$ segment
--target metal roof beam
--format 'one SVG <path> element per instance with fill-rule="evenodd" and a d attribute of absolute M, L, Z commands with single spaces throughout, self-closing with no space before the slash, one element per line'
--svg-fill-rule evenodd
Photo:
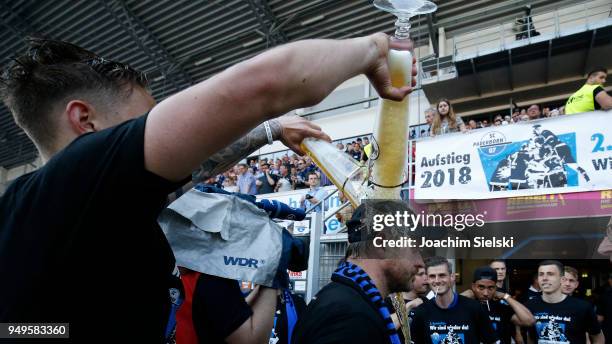
<path fill-rule="evenodd" d="M 512 59 L 512 52 L 510 48 L 508 51 L 508 63 L 509 61 L 508 70 L 508 74 L 510 90 L 514 90 L 513 70 Z"/>
<path fill-rule="evenodd" d="M 131 37 L 138 47 L 146 53 L 158 68 L 160 72 L 174 87 L 177 91 L 182 88 L 181 83 L 193 84 L 193 80 L 190 76 L 183 68 L 171 55 L 158 39 L 151 31 L 130 9 L 124 0 L 114 0 L 110 2 L 99 0 L 107 10 Z M 142 32 L 142 37 L 138 34 L 138 30 Z M 162 68 L 163 65 L 168 65 L 167 69 Z M 115 9 L 117 6 L 120 14 Z M 123 15 L 123 19 L 120 15 Z"/>
<path fill-rule="evenodd" d="M 550 69 L 552 49 L 552 40 L 549 40 L 548 43 L 548 49 L 547 54 L 546 67 L 545 84 L 548 84 L 550 79 Z"/>
<path fill-rule="evenodd" d="M 478 96 L 482 96 L 482 91 L 476 68 L 475 63 L 473 58 L 471 59 L 470 59 L 472 70 L 474 76 L 475 84 L 478 95 Z"/>
<path fill-rule="evenodd" d="M 433 13 L 429 13 L 428 15 L 427 13 L 427 22 L 429 34 L 433 47 L 434 52 L 439 58 L 439 53 L 438 40 L 437 33 L 434 29 L 434 22 L 433 24 L 434 19 L 434 15 Z"/>
<path fill-rule="evenodd" d="M 0 0 L 0 23 L 6 28 L 10 31 L 14 33 L 18 38 L 23 39 L 28 36 L 37 32 L 37 30 L 27 21 L 22 18 L 19 14 L 15 13 L 11 7 L 6 0 Z"/>
<path fill-rule="evenodd" d="M 248 3 L 252 11 L 255 15 L 262 31 L 266 36 L 267 42 L 266 46 L 269 47 L 285 43 L 288 41 L 287 37 L 281 28 L 267 1 L 268 0 L 248 0 Z"/>
<path fill-rule="evenodd" d="M 590 43 L 585 53 L 585 55 L 583 67 L 583 75 L 585 75 L 588 73 L 589 63 L 591 58 L 591 54 L 596 38 L 597 33 L 597 29 L 594 29 L 592 32 Z"/>

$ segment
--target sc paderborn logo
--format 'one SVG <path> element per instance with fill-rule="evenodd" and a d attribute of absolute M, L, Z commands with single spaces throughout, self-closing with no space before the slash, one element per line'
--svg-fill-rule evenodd
<path fill-rule="evenodd" d="M 480 152 L 485 155 L 494 156 L 503 153 L 510 142 L 506 138 L 504 134 L 498 131 L 494 131 L 486 133 L 482 136 L 480 140 L 473 143 L 473 146 L 479 147 Z"/>

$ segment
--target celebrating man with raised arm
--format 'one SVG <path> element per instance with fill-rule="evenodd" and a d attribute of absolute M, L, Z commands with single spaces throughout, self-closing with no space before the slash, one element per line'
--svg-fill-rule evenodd
<path fill-rule="evenodd" d="M 1 79 L 2 97 L 17 122 L 34 142 L 45 162 L 44 166 L 15 180 L 0 199 L 0 276 L 9 276 L 0 283 L 0 322 L 70 322 L 70 337 L 78 341 L 95 336 L 97 340 L 138 337 L 144 342 L 161 342 L 172 336 L 179 284 L 174 257 L 156 221 L 168 194 L 182 184 L 200 164 L 262 122 L 294 109 L 316 104 L 343 81 L 362 73 L 366 74 L 381 96 L 399 101 L 411 91 L 410 84 L 398 89 L 391 86 L 387 63 L 389 40 L 383 33 L 365 37 L 339 41 L 325 40 L 299 41 L 270 50 L 172 96 L 157 105 L 147 90 L 145 77 L 125 64 L 107 60 L 89 51 L 65 42 L 31 39 L 28 50 L 8 65 Z M 300 154 L 299 141 L 308 136 L 328 138 L 313 126 L 292 132 L 283 142 Z"/>

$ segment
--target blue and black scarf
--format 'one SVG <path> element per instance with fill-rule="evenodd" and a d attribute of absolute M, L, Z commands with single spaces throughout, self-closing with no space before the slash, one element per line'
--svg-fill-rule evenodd
<path fill-rule="evenodd" d="M 390 343 L 395 344 L 402 344 L 401 343 L 388 309 L 380 293 L 366 272 L 356 265 L 349 262 L 342 262 L 331 277 L 336 276 L 343 277 L 351 280 L 369 297 L 369 301 L 373 303 L 376 307 L 384 320 L 390 340 Z"/>

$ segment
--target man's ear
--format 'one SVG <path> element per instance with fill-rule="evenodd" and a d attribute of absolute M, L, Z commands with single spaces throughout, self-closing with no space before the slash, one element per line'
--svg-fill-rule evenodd
<path fill-rule="evenodd" d="M 71 100 L 66 106 L 65 110 L 65 114 L 70 122 L 70 126 L 77 135 L 80 135 L 85 133 L 98 131 L 94 122 L 94 110 L 93 106 L 89 103 L 85 101 L 79 100 Z"/>

